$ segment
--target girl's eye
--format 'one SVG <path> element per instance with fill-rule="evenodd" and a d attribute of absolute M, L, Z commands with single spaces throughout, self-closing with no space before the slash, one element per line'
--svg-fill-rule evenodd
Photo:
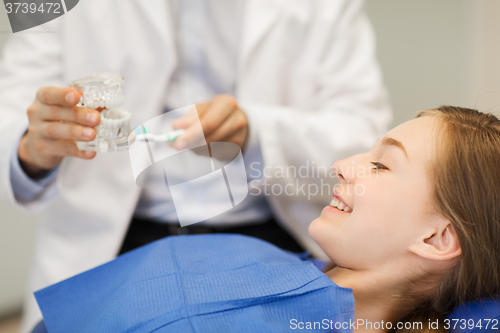
<path fill-rule="evenodd" d="M 375 166 L 371 169 L 373 170 L 377 170 L 377 171 L 382 169 L 383 170 L 390 170 L 387 167 L 379 162 L 369 162 Z"/>

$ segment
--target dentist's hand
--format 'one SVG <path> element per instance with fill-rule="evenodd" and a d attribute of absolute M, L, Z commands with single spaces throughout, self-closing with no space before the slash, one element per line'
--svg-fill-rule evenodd
<path fill-rule="evenodd" d="M 196 107 L 203 131 L 207 142 L 229 142 L 237 144 L 243 151 L 248 137 L 248 120 L 244 112 L 240 108 L 236 100 L 232 95 L 222 94 L 205 103 L 196 104 Z M 174 148 L 179 150 L 183 149 L 190 143 L 196 140 L 198 132 L 196 126 L 191 126 L 197 119 L 188 113 L 183 117 L 173 122 L 172 126 L 174 130 L 181 129 L 185 129 L 185 132 L 173 144 Z"/>
<path fill-rule="evenodd" d="M 95 126 L 100 123 L 100 113 L 92 109 L 76 107 L 79 101 L 80 94 L 75 90 L 70 88 L 44 87 L 38 91 L 35 102 L 27 109 L 29 121 L 29 128 L 21 140 L 18 149 L 18 155 L 22 168 L 30 177 L 35 178 L 47 171 L 56 167 L 60 164 L 64 156 L 73 156 L 85 159 L 91 159 L 95 156 L 95 152 L 87 152 L 78 150 L 75 141 L 90 141 L 94 139 L 96 134 Z"/>

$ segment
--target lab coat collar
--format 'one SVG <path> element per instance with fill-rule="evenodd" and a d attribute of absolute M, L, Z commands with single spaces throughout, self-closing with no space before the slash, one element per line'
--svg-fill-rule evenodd
<path fill-rule="evenodd" d="M 177 64 L 176 40 L 174 23 L 172 19 L 170 19 L 173 15 L 170 0 L 132 0 L 135 1 L 139 9 L 148 19 L 148 20 L 153 27 L 152 31 L 157 33 L 161 42 L 158 46 L 161 53 L 161 56 L 165 63 L 167 71 L 167 77 L 170 77 Z"/>
<path fill-rule="evenodd" d="M 285 1 L 283 0 L 247 0 L 245 11 L 242 41 L 243 45 L 242 48 L 241 59 L 243 64 L 248 63 L 254 50 L 265 35 L 266 33 L 273 25 L 277 21 L 278 15 L 283 9 Z"/>
<path fill-rule="evenodd" d="M 285 4 L 285 0 L 247 0 L 245 9 L 242 33 L 242 50 L 240 59 L 242 64 L 247 63 L 250 59 L 252 53 L 266 33 L 273 25 L 277 20 L 279 14 Z M 161 36 L 163 40 L 167 42 L 167 46 L 169 50 L 175 50 L 175 32 L 172 20 L 168 19 L 172 14 L 169 0 L 135 0 L 138 6 L 149 19 Z"/>
<path fill-rule="evenodd" d="M 171 17 L 171 8 L 169 0 L 134 0 L 141 11 L 148 17 L 150 22 L 154 26 L 155 30 L 160 34 L 163 40 L 170 41 L 174 41 L 173 36 L 174 29 L 172 20 L 167 19 Z"/>

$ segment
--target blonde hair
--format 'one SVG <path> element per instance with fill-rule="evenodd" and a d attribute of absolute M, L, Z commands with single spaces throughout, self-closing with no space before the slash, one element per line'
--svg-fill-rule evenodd
<path fill-rule="evenodd" d="M 403 319 L 404 321 L 424 323 L 422 330 L 401 330 L 397 332 L 448 332 L 442 327 L 433 330 L 426 327 L 429 319 L 434 320 L 439 319 L 441 325 L 447 314 L 451 313 L 456 306 L 468 301 L 497 297 L 500 293 L 500 138 L 500 121 L 496 116 L 471 109 L 451 106 L 442 106 L 436 109 L 421 111 L 416 117 L 432 116 L 439 120 L 437 128 L 443 136 L 443 140 L 439 142 L 437 157 L 430 165 L 429 173 L 434 187 L 433 200 L 440 214 L 450 220 L 456 231 L 463 252 L 458 263 L 444 277 L 430 299 L 425 300 Z"/>

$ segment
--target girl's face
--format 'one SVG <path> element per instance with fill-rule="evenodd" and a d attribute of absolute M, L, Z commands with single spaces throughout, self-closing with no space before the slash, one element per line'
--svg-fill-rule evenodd
<path fill-rule="evenodd" d="M 433 187 L 428 174 L 428 167 L 434 155 L 437 137 L 433 129 L 436 124 L 435 117 L 427 116 L 409 121 L 393 129 L 380 139 L 371 151 L 337 162 L 333 167 L 339 178 L 339 184 L 334 188 L 333 198 L 347 206 L 343 211 L 328 205 L 324 208 L 319 218 L 313 221 L 309 228 L 309 233 L 336 265 L 342 267 L 357 270 L 372 269 L 410 255 L 408 248 L 428 233 L 432 234 L 429 221 L 436 215 L 432 200 Z"/>

